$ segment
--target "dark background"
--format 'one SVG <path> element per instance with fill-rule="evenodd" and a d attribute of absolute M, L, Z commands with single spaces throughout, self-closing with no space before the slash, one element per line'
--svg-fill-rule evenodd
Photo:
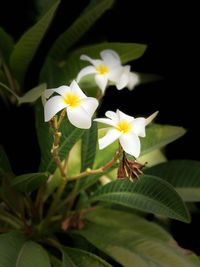
<path fill-rule="evenodd" d="M 167 146 L 167 155 L 169 159 L 191 159 L 200 160 L 199 151 L 200 147 L 199 110 L 199 81 L 197 81 L 197 70 L 199 63 L 197 56 L 199 48 L 197 42 L 199 31 L 196 11 L 197 7 L 191 2 L 174 5 L 174 3 L 162 1 L 158 3 L 154 1 L 122 1 L 118 0 L 112 9 L 105 14 L 86 35 L 79 44 L 87 44 L 104 40 L 120 42 L 132 42 L 148 44 L 148 48 L 143 57 L 131 63 L 133 71 L 159 74 L 164 78 L 156 82 L 141 85 L 131 92 L 126 89 L 119 91 L 113 88 L 108 88 L 100 112 L 102 116 L 107 109 L 115 110 L 117 108 L 132 115 L 142 115 L 146 116 L 159 109 L 159 114 L 155 122 L 176 125 L 185 127 L 188 131 L 184 137 Z M 6 107 L 4 103 L 0 100 L 0 113 L 1 129 L 0 134 L 1 142 L 5 148 L 14 170 L 18 174 L 36 171 L 39 163 L 39 149 L 35 133 L 33 109 L 27 105 L 19 107 L 12 106 Z M 65 30 L 80 13 L 89 1 L 75 1 L 69 1 L 62 1 L 51 28 L 41 46 L 27 76 L 26 87 L 29 89 L 37 84 L 38 73 L 50 44 L 61 32 Z M 34 1 L 12 1 L 7 0 L 1 9 L 0 24 L 16 39 L 33 24 L 37 9 Z M 183 246 L 199 252 L 196 235 L 192 233 L 192 229 L 197 231 L 200 220 L 198 215 L 190 225 L 180 224 L 174 221 L 172 228 L 175 236 Z"/>

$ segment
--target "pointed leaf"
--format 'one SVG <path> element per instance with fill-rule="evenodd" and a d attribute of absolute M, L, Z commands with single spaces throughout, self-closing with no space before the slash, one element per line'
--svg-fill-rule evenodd
<path fill-rule="evenodd" d="M 29 193 L 27 192 L 31 192 L 38 188 L 40 185 L 46 181 L 48 177 L 48 173 L 30 173 L 18 176 L 17 176 L 12 180 L 11 185 L 19 190 L 19 191 Z"/>
<path fill-rule="evenodd" d="M 87 169 L 88 168 L 92 168 L 93 166 L 96 151 L 97 137 L 97 124 L 95 123 L 93 123 L 90 129 L 86 131 L 82 137 L 81 156 L 81 161 L 82 159 L 81 166 L 81 171 L 83 171 Z"/>
<path fill-rule="evenodd" d="M 185 134 L 186 132 L 186 130 L 184 128 L 176 126 L 169 125 L 165 125 L 153 124 L 148 127 L 147 128 L 146 132 L 146 136 L 145 138 L 141 138 L 141 146 L 142 144 L 141 151 L 141 156 L 158 148 L 163 147 L 179 138 Z"/>
<path fill-rule="evenodd" d="M 113 4 L 113 0 L 102 0 L 100 1 L 95 1 L 95 5 L 89 5 L 85 10 L 69 28 L 62 34 L 61 34 L 55 42 L 50 51 L 49 55 L 53 58 L 57 60 L 61 60 L 66 56 L 68 49 L 72 47 L 89 29 L 112 5 Z"/>
<path fill-rule="evenodd" d="M 9 57 L 12 51 L 14 46 L 14 42 L 11 36 L 6 32 L 5 31 L 1 26 L 0 29 L 0 62 L 2 57 L 8 64 L 9 60 Z"/>
<path fill-rule="evenodd" d="M 112 266 L 99 257 L 94 254 L 91 253 L 80 249 L 67 247 L 62 247 L 63 256 L 63 260 L 64 264 L 63 267 L 87 267 L 91 266 L 100 267 L 110 267 Z M 71 263 L 70 261 L 71 259 Z"/>
<path fill-rule="evenodd" d="M 46 13 L 38 22 L 27 31 L 26 31 L 17 43 L 11 55 L 10 62 L 12 69 L 16 76 L 21 85 L 22 83 L 23 85 L 23 79 L 24 81 L 25 74 L 39 46 L 53 18 L 60 1 L 58 0 Z"/>
<path fill-rule="evenodd" d="M 180 248 L 172 238 L 162 229 L 154 223 L 150 223 L 136 215 L 121 211 L 115 211 L 108 209 L 98 210 L 94 211 L 94 215 L 90 214 L 87 216 L 89 221 L 84 229 L 76 232 L 77 234 L 82 236 L 99 249 L 115 260 L 120 266 L 129 267 L 137 266 L 144 267 L 162 267 L 166 266 L 175 267 L 194 267 L 200 265 L 194 265 L 188 256 L 186 251 Z"/>
<path fill-rule="evenodd" d="M 168 182 L 173 185 L 176 190 L 182 197 L 184 201 L 200 201 L 200 163 L 199 161 L 189 160 L 171 160 L 171 161 L 164 163 L 160 164 L 145 170 L 145 173 L 155 175 L 161 177 Z"/>
<path fill-rule="evenodd" d="M 143 55 L 147 47 L 147 46 L 143 44 L 131 43 L 113 43 L 106 42 L 98 44 L 85 46 L 78 49 L 74 51 L 68 56 L 66 60 L 66 64 L 63 66 L 65 67 L 67 76 L 71 79 L 78 74 L 79 71 L 89 63 L 81 60 L 80 59 L 81 54 L 85 54 L 93 58 L 100 58 L 100 52 L 105 49 L 112 49 L 116 51 L 119 55 L 121 59 L 122 64 L 124 64 L 133 60 L 135 60 Z"/>
<path fill-rule="evenodd" d="M 91 202 L 102 201 L 119 204 L 132 208 L 138 209 L 150 213 L 155 213 L 186 222 L 190 222 L 190 218 L 186 207 L 180 197 L 176 192 L 171 185 L 161 179 L 158 178 L 158 177 L 145 175 L 135 182 L 131 182 L 127 180 L 123 181 L 119 180 L 109 183 L 102 187 L 93 194 L 91 198 Z"/>
<path fill-rule="evenodd" d="M 30 103 L 34 102 L 40 97 L 41 97 L 42 94 L 46 88 L 46 84 L 44 83 L 42 84 L 41 84 L 37 86 L 30 90 L 21 97 L 18 98 L 18 103 L 19 105 L 25 103 Z"/>

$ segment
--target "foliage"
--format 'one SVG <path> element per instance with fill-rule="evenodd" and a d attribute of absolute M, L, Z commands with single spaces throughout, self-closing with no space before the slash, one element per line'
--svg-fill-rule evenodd
<path fill-rule="evenodd" d="M 85 61 L 79 60 L 82 53 L 96 60 L 105 49 L 114 50 L 119 56 L 123 65 L 140 58 L 148 47 L 144 44 L 104 42 L 80 46 L 78 42 L 102 15 L 112 7 L 114 0 L 91 1 L 78 18 L 59 36 L 52 42 L 43 65 L 39 71 L 37 84 L 33 89 L 25 90 L 26 78 L 30 66 L 56 14 L 60 1 L 36 1 L 40 10 L 36 23 L 25 32 L 17 42 L 0 26 L 0 92 L 3 99 L 13 105 L 27 104 L 35 110 L 35 125 L 41 158 L 38 171 L 18 175 L 14 173 L 4 148 L 0 147 L 0 267 L 28 267 L 95 266 L 99 267 L 120 266 L 145 266 L 195 267 L 200 266 L 199 258 L 191 251 L 181 248 L 173 238 L 170 232 L 170 222 L 177 220 L 187 223 L 191 221 L 191 213 L 186 202 L 200 202 L 200 162 L 188 160 L 168 161 L 163 152 L 165 146 L 184 135 L 186 130 L 179 126 L 157 124 L 150 121 L 154 117 L 140 120 L 146 123 L 146 137 L 139 132 L 138 136 L 142 136 L 140 156 L 137 160 L 134 156 L 127 152 L 123 142 L 119 138 L 120 144 L 116 141 L 104 149 L 99 149 L 98 141 L 108 130 L 92 120 L 92 127 L 83 128 L 74 126 L 65 110 L 53 116 L 49 122 L 44 121 L 44 113 L 45 97 L 46 89 L 68 84 L 76 78 L 79 71 L 87 66 Z M 102 91 L 98 89 L 93 76 L 89 75 L 79 82 L 86 95 L 98 98 L 99 102 L 103 101 Z M 132 75 L 132 72 L 125 73 L 126 66 L 122 65 L 119 69 L 123 75 Z M 123 123 L 118 125 L 125 133 L 129 128 Z M 108 86 L 113 85 L 113 81 L 108 80 Z M 151 214 L 154 221 L 147 220 Z M 93 116 L 98 117 L 98 110 Z M 128 83 L 123 87 L 130 87 Z"/>

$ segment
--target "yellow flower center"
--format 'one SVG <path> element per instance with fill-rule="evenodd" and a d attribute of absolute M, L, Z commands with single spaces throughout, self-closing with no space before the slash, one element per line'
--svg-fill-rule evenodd
<path fill-rule="evenodd" d="M 97 66 L 96 69 L 98 73 L 99 74 L 103 75 L 109 72 L 109 68 L 106 66 L 101 64 Z"/>
<path fill-rule="evenodd" d="M 70 93 L 67 93 L 65 97 L 64 96 L 64 100 L 65 104 L 69 105 L 69 106 L 74 108 L 78 106 L 80 103 L 80 97 L 78 95 Z"/>
<path fill-rule="evenodd" d="M 121 132 L 125 134 L 129 133 L 131 131 L 132 127 L 131 123 L 125 120 L 120 122 L 117 124 L 117 125 L 116 129 Z"/>

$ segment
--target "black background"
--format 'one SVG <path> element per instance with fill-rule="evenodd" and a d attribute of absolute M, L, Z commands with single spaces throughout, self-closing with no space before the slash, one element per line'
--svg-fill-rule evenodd
<path fill-rule="evenodd" d="M 159 114 L 155 122 L 177 125 L 185 127 L 188 131 L 184 137 L 167 146 L 167 156 L 171 159 L 179 158 L 200 160 L 199 151 L 200 147 L 199 110 L 199 99 L 198 94 L 199 88 L 198 73 L 199 65 L 198 52 L 199 48 L 197 42 L 199 32 L 198 23 L 197 8 L 191 1 L 190 4 L 181 2 L 176 5 L 169 1 L 124 1 L 117 0 L 115 4 L 91 29 L 79 44 L 87 44 L 104 40 L 120 42 L 132 42 L 148 44 L 148 48 L 143 57 L 131 63 L 132 69 L 139 72 L 159 74 L 164 78 L 160 81 L 138 86 L 132 93 L 126 89 L 119 91 L 113 88 L 108 88 L 100 112 L 102 116 L 107 109 L 115 110 L 117 108 L 132 115 L 142 115 L 146 116 L 159 109 Z M 0 105 L 0 134 L 1 142 L 4 146 L 14 169 L 17 174 L 36 171 L 39 163 L 39 149 L 35 133 L 33 109 L 27 105 L 19 107 L 11 106 L 7 108 L 1 100 Z M 26 82 L 27 90 L 36 85 L 39 71 L 51 42 L 63 31 L 64 31 L 79 14 L 89 1 L 75 1 L 67 1 L 62 1 L 51 28 L 41 46 L 34 61 L 30 67 Z M 7 1 L 1 9 L 0 24 L 16 39 L 34 23 L 34 15 L 36 11 L 34 1 Z M 178 222 L 171 225 L 175 236 L 182 242 L 184 247 L 188 247 L 199 252 L 197 239 L 190 229 L 198 230 L 199 215 L 191 225 L 186 227 L 183 223 L 180 228 Z"/>

